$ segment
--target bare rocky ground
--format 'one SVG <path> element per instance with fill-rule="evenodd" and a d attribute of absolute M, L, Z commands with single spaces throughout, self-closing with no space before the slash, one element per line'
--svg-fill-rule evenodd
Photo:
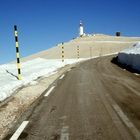
<path fill-rule="evenodd" d="M 133 44 L 140 41 L 140 37 L 118 37 L 105 35 L 99 34 L 94 35 L 96 36 L 86 36 L 81 38 L 77 38 L 64 43 L 64 54 L 66 59 L 73 58 L 77 58 L 77 46 L 79 46 L 80 58 L 88 58 L 91 56 L 89 55 L 95 56 L 104 55 L 106 54 L 119 52 L 121 50 L 129 47 Z M 31 60 L 38 57 L 49 59 L 61 59 L 61 49 L 62 45 L 61 43 L 47 50 L 31 55 L 25 58 L 22 58 L 22 61 L 26 61 Z"/>

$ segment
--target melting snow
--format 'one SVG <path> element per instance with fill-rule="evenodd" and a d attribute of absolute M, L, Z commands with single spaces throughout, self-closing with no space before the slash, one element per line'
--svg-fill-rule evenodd
<path fill-rule="evenodd" d="M 66 59 L 64 63 L 59 59 L 55 59 L 51 60 L 51 59 L 49 60 L 41 58 L 38 58 L 27 62 L 22 63 L 21 66 L 22 80 L 17 80 L 16 75 L 17 77 L 17 71 L 16 64 L 5 64 L 0 66 L 0 101 L 2 101 L 13 94 L 15 90 L 16 90 L 24 85 L 30 84 L 33 85 L 37 84 L 37 82 L 35 82 L 36 79 L 42 76 L 48 77 L 50 75 L 58 71 L 57 70 L 57 69 L 66 65 L 69 64 L 75 63 L 83 59 L 76 60 L 78 59 Z"/>

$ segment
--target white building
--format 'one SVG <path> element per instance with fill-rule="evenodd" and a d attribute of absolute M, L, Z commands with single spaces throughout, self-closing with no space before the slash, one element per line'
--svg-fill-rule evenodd
<path fill-rule="evenodd" d="M 84 30 L 83 26 L 82 21 L 80 21 L 79 30 L 79 35 L 80 37 L 84 36 Z"/>

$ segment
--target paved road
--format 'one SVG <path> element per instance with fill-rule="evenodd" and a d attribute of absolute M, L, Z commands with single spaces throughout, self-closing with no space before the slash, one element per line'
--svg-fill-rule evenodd
<path fill-rule="evenodd" d="M 136 140 L 134 139 L 140 140 L 140 133 L 139 135 L 140 123 L 139 119 L 140 113 L 140 85 L 139 87 L 140 80 L 139 76 L 133 74 L 121 69 L 115 65 L 110 63 L 111 58 L 113 57 L 109 56 L 87 61 L 78 65 L 68 72 L 66 72 L 64 78 L 63 76 L 54 83 L 55 88 L 53 89 L 51 93 L 48 97 L 44 97 L 38 105 L 32 114 L 29 119 L 29 123 L 19 139 L 20 140 L 86 140 Z"/>

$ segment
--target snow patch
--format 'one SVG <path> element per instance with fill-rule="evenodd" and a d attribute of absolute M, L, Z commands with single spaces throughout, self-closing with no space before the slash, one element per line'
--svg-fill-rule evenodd
<path fill-rule="evenodd" d="M 80 61 L 85 59 L 78 59 L 80 60 L 74 59 L 66 59 L 63 64 L 61 60 L 62 59 L 49 59 L 37 58 L 35 59 L 30 61 L 24 62 L 21 65 L 21 70 L 22 80 L 17 80 L 17 71 L 16 64 L 5 64 L 0 66 L 0 88 L 1 86 L 0 95 L 0 101 L 2 101 L 13 94 L 17 89 L 28 84 L 32 85 L 36 85 L 37 83 L 38 82 L 34 81 L 40 77 L 47 77 L 57 72 L 57 69 L 63 67 L 68 64 L 72 64 Z"/>
<path fill-rule="evenodd" d="M 132 44 L 134 45 L 122 51 L 118 54 L 118 60 L 120 63 L 132 68 L 136 70 L 140 71 L 140 42 L 134 44 Z"/>
<path fill-rule="evenodd" d="M 33 86 L 38 84 L 38 82 L 37 81 L 34 81 L 30 82 L 30 86 L 31 84 Z"/>

